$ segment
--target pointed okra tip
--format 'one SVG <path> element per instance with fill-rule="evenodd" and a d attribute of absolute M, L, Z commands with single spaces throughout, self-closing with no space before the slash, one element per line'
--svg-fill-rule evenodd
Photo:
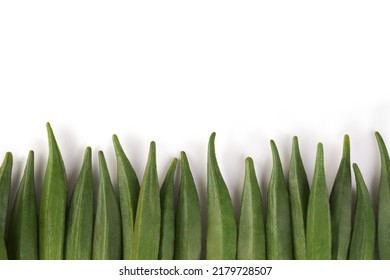
<path fill-rule="evenodd" d="M 316 157 L 317 161 L 322 162 L 323 162 L 324 156 L 323 145 L 322 143 L 318 143 L 317 146 L 317 153 Z"/>
<path fill-rule="evenodd" d="M 254 165 L 253 160 L 252 158 L 248 156 L 247 158 L 246 156 L 245 163 L 246 168 L 248 168 Z"/>
<path fill-rule="evenodd" d="M 344 135 L 343 150 L 343 157 L 348 158 L 350 157 L 350 138 L 348 134 L 346 134 Z"/>
<path fill-rule="evenodd" d="M 112 137 L 112 139 L 115 151 L 117 153 L 123 150 L 118 137 L 116 134 L 113 134 Z"/>
<path fill-rule="evenodd" d="M 4 160 L 6 162 L 10 161 L 12 164 L 13 160 L 13 156 L 12 153 L 8 151 L 9 152 L 6 152 Z"/>

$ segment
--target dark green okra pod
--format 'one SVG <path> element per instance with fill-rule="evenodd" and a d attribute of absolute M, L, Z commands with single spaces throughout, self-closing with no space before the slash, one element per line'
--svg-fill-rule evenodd
<path fill-rule="evenodd" d="M 237 238 L 236 226 L 233 207 L 229 192 L 218 165 L 215 152 L 215 138 L 216 134 L 212 133 L 209 140 L 208 150 L 207 171 L 207 238 L 206 259 L 212 259 L 227 260 L 236 258 L 236 236 Z"/>
<path fill-rule="evenodd" d="M 258 181 L 256 175 L 252 158 L 248 157 L 245 161 L 245 176 L 241 201 L 241 208 L 239 221 L 238 234 L 237 255 L 237 259 L 247 260 L 266 259 L 266 249 L 265 230 L 262 203 L 262 198 Z"/>
<path fill-rule="evenodd" d="M 133 238 L 134 224 L 140 188 L 137 176 L 129 160 L 124 152 L 117 136 L 113 134 L 113 143 L 116 155 L 117 163 L 117 171 L 119 195 L 120 208 L 121 212 L 123 247 L 123 259 L 127 260 L 131 258 L 131 243 Z"/>
<path fill-rule="evenodd" d="M 40 210 L 39 227 L 39 258 L 45 260 L 59 260 L 64 258 L 64 246 L 65 230 L 66 208 L 67 184 L 67 178 L 63 160 L 51 127 L 49 123 L 47 123 L 47 127 L 49 143 L 49 155 L 42 189 Z"/>
<path fill-rule="evenodd" d="M 8 250 L 8 255 L 9 259 L 20 260 L 38 260 L 38 218 L 34 176 L 34 152 L 30 150 L 27 160 L 23 176 L 21 180 L 19 188 L 17 192 L 11 215 L 9 231 L 7 244 Z"/>
<path fill-rule="evenodd" d="M 174 256 L 175 229 L 175 218 L 174 195 L 174 177 L 178 159 L 174 158 L 171 163 L 160 191 L 161 207 L 161 231 L 159 251 L 159 259 L 164 260 L 172 260 Z"/>
<path fill-rule="evenodd" d="M 352 208 L 351 204 L 352 198 L 352 192 L 350 154 L 350 143 L 349 136 L 345 134 L 344 138 L 343 153 L 342 158 L 335 180 L 330 197 L 331 226 L 332 232 L 332 259 L 337 260 L 347 260 L 348 255 L 351 233 Z"/>
<path fill-rule="evenodd" d="M 87 147 L 85 151 L 83 163 L 79 176 L 74 187 L 68 211 L 66 239 L 65 256 L 66 259 L 79 260 L 90 260 L 92 257 L 93 222 L 93 211 L 94 187 L 92 169 L 92 163 L 91 148 Z"/>
<path fill-rule="evenodd" d="M 371 199 L 370 195 L 368 191 L 362 175 L 357 165 L 358 164 L 353 164 L 356 181 L 357 196 L 355 212 L 355 219 L 353 227 L 352 235 L 349 254 L 349 259 L 354 260 L 370 260 L 374 259 L 375 239 L 375 217 Z"/>
<path fill-rule="evenodd" d="M 182 150 L 181 155 L 181 176 L 178 203 L 176 213 L 175 251 L 175 259 L 184 260 L 193 260 L 200 259 L 201 251 L 201 216 L 199 200 L 197 191 L 186 154 Z"/>
<path fill-rule="evenodd" d="M 13 161 L 12 153 L 7 152 L 5 156 L 2 164 L 0 168 L 0 231 L 5 235 L 6 222 L 8 213 L 9 201 L 11 185 L 11 177 Z"/>
<path fill-rule="evenodd" d="M 307 223 L 306 236 L 307 258 L 310 260 L 331 260 L 331 231 L 330 210 L 326 180 L 325 176 L 324 161 L 323 147 L 320 142 L 317 147 L 317 154 L 312 186 L 309 198 L 308 206 Z"/>

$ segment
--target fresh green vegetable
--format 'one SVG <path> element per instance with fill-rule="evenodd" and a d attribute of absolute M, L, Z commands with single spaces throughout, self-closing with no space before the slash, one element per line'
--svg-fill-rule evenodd
<path fill-rule="evenodd" d="M 113 141 L 117 162 L 117 170 L 118 184 L 122 225 L 123 251 L 123 258 L 126 260 L 131 259 L 131 245 L 133 237 L 134 224 L 140 188 L 137 176 L 129 160 L 124 152 L 117 136 L 113 134 Z"/>
<path fill-rule="evenodd" d="M 83 163 L 79 176 L 74 187 L 68 212 L 66 240 L 65 255 L 65 259 L 80 260 L 90 260 L 92 256 L 93 218 L 93 192 L 94 187 L 92 169 L 91 148 L 87 147 L 85 151 Z"/>
<path fill-rule="evenodd" d="M 307 220 L 306 238 L 307 258 L 310 260 L 331 260 L 331 231 L 330 210 L 326 180 L 325 175 L 324 162 L 323 147 L 320 142 L 317 147 L 317 155 L 311 191 L 309 196 Z"/>
<path fill-rule="evenodd" d="M 283 173 L 282 166 L 277 148 L 275 142 L 271 140 L 271 147 L 273 158 L 273 166 L 268 189 L 267 204 L 266 238 L 267 254 L 267 259 L 272 260 L 276 260 L 293 259 L 293 245 L 291 227 L 291 221 L 289 200 L 287 187 L 286 186 Z"/>
<path fill-rule="evenodd" d="M 151 142 L 150 145 L 148 160 L 146 166 L 144 176 L 141 185 L 137 208 L 132 245 L 132 259 L 141 260 L 154 260 L 158 259 L 159 248 L 160 240 L 161 220 L 160 195 L 156 162 L 156 149 L 155 142 Z"/>
<path fill-rule="evenodd" d="M 172 260 L 174 256 L 175 229 L 175 218 L 174 195 L 174 177 L 178 159 L 174 158 L 171 163 L 160 191 L 161 207 L 161 232 L 160 239 L 159 254 L 158 259 L 165 260 Z"/>
<path fill-rule="evenodd" d="M 370 195 L 368 191 L 362 175 L 357 164 L 353 164 L 353 167 L 355 175 L 357 192 L 357 196 L 355 212 L 355 218 L 352 235 L 349 254 L 349 259 L 356 260 L 370 260 L 374 259 L 375 239 L 375 217 L 371 199 Z"/>
<path fill-rule="evenodd" d="M 350 154 L 350 144 L 349 135 L 344 135 L 343 155 L 335 180 L 330 197 L 331 228 L 332 230 L 332 259 L 339 260 L 347 260 L 351 235 L 352 205 L 351 207 L 352 196 L 352 192 Z"/>
<path fill-rule="evenodd" d="M 179 194 L 178 203 L 176 213 L 175 251 L 175 259 L 182 260 L 193 260 L 200 259 L 201 251 L 201 216 L 199 200 L 197 190 L 186 154 L 182 150 L 181 155 L 181 176 Z"/>
<path fill-rule="evenodd" d="M 122 254 L 121 225 L 120 209 L 113 186 L 111 181 L 103 151 L 98 152 L 100 177 L 96 215 L 95 220 L 93 238 L 93 249 L 92 258 L 96 260 L 116 260 L 121 259 Z"/>
<path fill-rule="evenodd" d="M 262 204 L 262 198 L 258 181 L 256 175 L 252 158 L 248 157 L 245 161 L 245 176 L 241 201 L 241 207 L 238 231 L 237 259 L 247 260 L 266 259 L 266 246 L 265 233 L 264 218 Z"/>
<path fill-rule="evenodd" d="M 0 230 L 3 234 L 4 237 L 5 235 L 5 229 L 8 212 L 10 192 L 11 186 L 11 175 L 12 171 L 13 159 L 11 152 L 7 152 L 5 156 L 2 164 L 0 168 Z"/>
<path fill-rule="evenodd" d="M 47 127 L 49 143 L 49 155 L 42 189 L 40 210 L 39 229 L 39 258 L 45 260 L 56 260 L 63 259 L 64 255 L 64 242 L 65 230 L 66 208 L 67 182 L 67 178 L 63 160 L 58 146 L 51 127 L 49 123 L 47 123 Z"/>
<path fill-rule="evenodd" d="M 381 260 L 386 260 L 390 259 L 390 197 L 390 161 L 388 152 L 385 144 L 379 132 L 376 132 L 375 134 L 379 148 L 381 160 L 381 170 L 379 186 L 378 218 L 378 242 L 379 256 Z"/>
<path fill-rule="evenodd" d="M 9 259 L 22 260 L 38 260 L 38 218 L 34 176 L 34 154 L 31 150 L 28 155 L 27 161 L 22 179 L 16 196 L 11 215 L 8 238 L 7 245 Z"/>
<path fill-rule="evenodd" d="M 232 202 L 229 193 L 228 189 L 220 171 L 217 161 L 215 151 L 215 138 L 216 134 L 212 133 L 209 140 L 208 150 L 207 171 L 207 238 L 206 259 L 222 259 L 227 260 L 236 258 L 236 244 L 237 232 Z"/>
<path fill-rule="evenodd" d="M 288 179 L 288 185 L 292 226 L 294 259 L 299 260 L 306 260 L 306 220 L 308 199 L 310 191 L 307 176 L 304 167 L 299 148 L 298 138 L 293 136 L 292 151 Z"/>
<path fill-rule="evenodd" d="M 7 253 L 4 237 L 2 232 L 0 230 L 0 260 L 6 260 L 8 259 L 7 254 Z"/>

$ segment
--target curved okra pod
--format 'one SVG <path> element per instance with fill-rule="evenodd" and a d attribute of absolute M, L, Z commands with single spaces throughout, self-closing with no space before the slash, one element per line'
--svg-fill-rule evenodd
<path fill-rule="evenodd" d="M 184 260 L 193 260 L 200 259 L 201 251 L 201 216 L 199 200 L 197 191 L 186 154 L 182 150 L 181 155 L 181 177 L 178 202 L 176 213 L 175 251 L 175 259 Z"/>
<path fill-rule="evenodd" d="M 123 247 L 123 259 L 127 260 L 131 258 L 131 244 L 133 236 L 134 225 L 138 199 L 140 188 L 137 176 L 129 160 L 124 152 L 117 136 L 113 134 L 113 141 L 117 162 L 117 171 L 119 195 L 120 208 L 121 212 Z"/>
<path fill-rule="evenodd" d="M 352 235 L 349 254 L 349 259 L 354 260 L 370 260 L 374 259 L 375 239 L 375 217 L 373 208 L 371 198 L 361 173 L 357 165 L 358 164 L 353 164 L 356 181 L 357 196 L 355 212 L 355 219 L 353 227 Z"/>
<path fill-rule="evenodd" d="M 160 191 L 161 207 L 161 231 L 159 251 L 159 259 L 166 260 L 172 260 L 174 256 L 175 229 L 175 222 L 174 193 L 174 177 L 177 163 L 177 159 L 174 158 L 171 163 Z"/>
<path fill-rule="evenodd" d="M 306 260 L 306 220 L 308 199 L 310 191 L 307 177 L 299 150 L 298 138 L 296 136 L 293 138 L 292 151 L 288 179 L 288 189 L 289 193 L 293 239 L 294 259 L 299 260 Z"/>
<path fill-rule="evenodd" d="M 229 193 L 228 189 L 220 171 L 217 161 L 215 151 L 215 138 L 216 134 L 212 133 L 209 140 L 208 150 L 207 171 L 207 238 L 206 259 L 236 259 L 236 235 L 237 237 L 236 226 L 232 202 Z"/>
<path fill-rule="evenodd" d="M 58 260 L 64 258 L 64 246 L 65 230 L 66 208 L 67 184 L 67 178 L 64 163 L 58 146 L 50 125 L 48 122 L 47 127 L 49 143 L 49 155 L 42 189 L 40 210 L 39 227 L 39 258 L 45 260 Z"/>
<path fill-rule="evenodd" d="M 273 158 L 273 166 L 268 189 L 267 202 L 268 200 L 267 209 L 266 234 L 267 259 L 272 260 L 276 260 L 293 259 L 293 244 L 291 230 L 291 225 L 290 208 L 287 188 L 285 182 L 281 163 L 278 151 L 275 142 L 272 140 L 270 141 Z"/>
<path fill-rule="evenodd" d="M 132 259 L 141 260 L 154 260 L 158 259 L 159 248 L 160 240 L 161 220 L 160 195 L 156 162 L 156 149 L 155 142 L 151 142 L 150 145 L 148 160 L 146 166 L 144 176 L 141 185 L 137 208 L 132 245 Z"/>
<path fill-rule="evenodd" d="M 350 144 L 349 135 L 344 135 L 343 153 L 342 158 L 335 180 L 330 197 L 331 226 L 332 232 L 332 259 L 337 260 L 347 260 L 348 255 L 351 233 L 352 208 L 351 204 L 352 198 L 352 192 L 350 154 Z"/>
<path fill-rule="evenodd" d="M 256 175 L 252 158 L 248 157 L 245 161 L 245 176 L 241 201 L 241 208 L 239 221 L 238 234 L 237 255 L 237 259 L 248 260 L 265 259 L 266 257 L 265 230 L 262 203 L 262 198 L 258 181 Z"/>
<path fill-rule="evenodd" d="M 121 224 L 120 211 L 114 188 L 112 184 L 103 152 L 99 151 L 98 155 L 99 163 L 99 168 L 100 178 L 98 194 L 96 215 L 95 220 L 93 238 L 93 251 L 92 258 L 95 260 L 120 260 L 122 255 Z"/>
<path fill-rule="evenodd" d="M 23 176 L 18 190 L 16 196 L 11 215 L 9 231 L 7 244 L 8 250 L 8 255 L 9 259 L 20 260 L 38 260 L 38 218 L 34 176 L 34 152 L 30 150 L 27 160 Z"/>
<path fill-rule="evenodd" d="M 379 256 L 381 260 L 386 260 L 390 259 L 390 237 L 389 239 L 390 231 L 390 161 L 388 152 L 385 144 L 379 132 L 376 132 L 375 134 L 379 148 L 381 161 L 381 170 L 379 186 L 378 216 L 378 240 Z"/>
<path fill-rule="evenodd" d="M 93 222 L 93 211 L 94 187 L 92 169 L 91 147 L 87 147 L 85 151 L 83 163 L 79 176 L 74 187 L 68 211 L 66 239 L 65 254 L 65 259 L 80 260 L 90 260 L 92 257 Z"/>
<path fill-rule="evenodd" d="M 325 175 L 324 162 L 323 147 L 320 142 L 317 147 L 317 154 L 312 186 L 309 198 L 308 206 L 307 221 L 306 238 L 307 258 L 310 260 L 331 260 L 331 230 L 330 211 L 327 187 Z"/>

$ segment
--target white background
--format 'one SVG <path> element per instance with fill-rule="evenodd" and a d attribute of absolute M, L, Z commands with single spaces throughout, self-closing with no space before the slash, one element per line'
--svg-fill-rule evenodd
<path fill-rule="evenodd" d="M 95 159 L 99 148 L 105 152 L 114 183 L 116 165 L 111 139 L 113 132 L 118 135 L 141 181 L 150 140 L 157 142 L 159 176 L 162 183 L 169 161 L 182 150 L 187 152 L 203 205 L 205 201 L 207 141 L 212 131 L 217 132 L 216 149 L 220 167 L 238 209 L 246 156 L 253 156 L 264 195 L 271 169 L 270 138 L 276 141 L 287 173 L 292 135 L 299 135 L 303 160 L 310 181 L 313 173 L 316 144 L 323 141 L 329 190 L 332 185 L 341 155 L 343 135 L 347 132 L 351 137 L 352 161 L 359 164 L 376 202 L 379 167 L 379 157 L 373 131 L 379 130 L 390 146 L 390 81 L 390 4 L 386 1 L 0 1 L 0 157 L 8 150 L 14 154 L 14 193 L 18 184 L 29 148 L 36 152 L 37 187 L 40 191 L 47 155 L 46 122 L 50 120 L 62 152 L 72 187 L 80 167 L 84 149 L 88 145 L 93 148 Z"/>

